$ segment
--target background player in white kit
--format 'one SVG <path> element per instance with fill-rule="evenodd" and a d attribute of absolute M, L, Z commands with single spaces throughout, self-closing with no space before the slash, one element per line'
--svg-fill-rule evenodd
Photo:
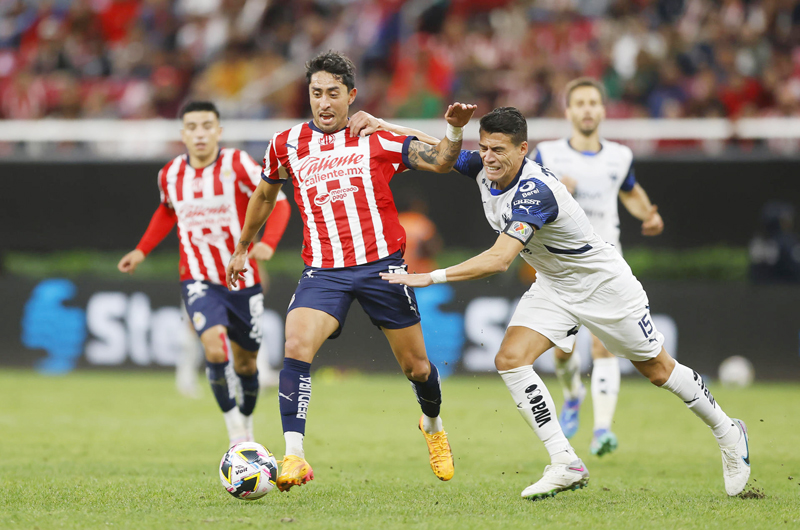
<path fill-rule="evenodd" d="M 605 96 L 603 86 L 594 79 L 583 77 L 571 81 L 566 88 L 566 117 L 572 125 L 572 132 L 569 138 L 539 143 L 531 155 L 532 159 L 553 172 L 572 194 L 586 214 L 596 234 L 621 252 L 618 207 L 618 198 L 632 215 L 642 221 L 642 235 L 652 236 L 660 234 L 664 226 L 663 220 L 634 175 L 632 152 L 626 146 L 600 138 L 599 125 L 605 117 Z M 591 387 L 594 415 L 594 426 L 590 452 L 598 456 L 614 451 L 618 444 L 616 436 L 611 430 L 620 384 L 620 371 L 618 359 L 606 349 L 598 338 L 592 334 L 591 354 L 593 361 Z M 564 394 L 564 404 L 559 420 L 566 437 L 571 438 L 578 431 L 580 407 L 586 393 L 580 378 L 580 361 L 578 355 L 555 348 L 556 373 Z"/>
<path fill-rule="evenodd" d="M 743 422 L 729 418 L 718 405 L 696 372 L 676 362 L 663 347 L 663 337 L 651 320 L 647 295 L 615 248 L 598 237 L 577 202 L 551 172 L 527 159 L 527 121 L 517 109 L 503 106 L 480 118 L 480 152 L 463 151 L 454 169 L 474 179 L 479 188 L 487 221 L 499 234 L 495 244 L 485 252 L 455 266 L 423 274 L 380 274 L 388 282 L 418 287 L 445 282 L 482 278 L 506 270 L 518 254 L 537 270 L 537 280 L 521 298 L 494 362 L 524 420 L 542 441 L 552 458 L 541 479 L 523 490 L 522 497 L 533 500 L 587 485 L 590 473 L 574 451 L 555 418 L 555 405 L 546 387 L 531 365 L 547 349 L 557 346 L 568 352 L 573 348 L 577 326 L 586 325 L 616 355 L 627 358 L 654 384 L 676 394 L 712 431 L 721 447 L 725 490 L 731 497 L 743 491 L 750 474 L 747 432 Z"/>
<path fill-rule="evenodd" d="M 254 261 L 270 259 L 288 220 L 289 206 L 284 194 L 278 197 L 280 213 L 266 229 L 263 239 L 247 249 L 252 271 L 243 277 L 240 291 L 231 294 L 225 286 L 225 267 L 240 233 L 248 200 L 260 180 L 261 167 L 242 150 L 218 147 L 222 131 L 217 108 L 210 102 L 190 102 L 181 109 L 181 136 L 188 153 L 169 161 L 159 173 L 158 182 L 161 202 L 136 249 L 125 255 L 118 264 L 119 271 L 132 274 L 149 253 L 178 225 L 181 290 L 186 310 L 203 345 L 206 359 L 206 373 L 213 393 L 224 416 L 230 444 L 253 440 L 252 414 L 257 400 L 259 385 L 256 360 L 261 338 L 258 321 L 263 311 L 263 294 Z M 229 380 L 241 387 L 241 401 L 238 406 Z M 230 360 L 234 373 L 230 375 Z"/>

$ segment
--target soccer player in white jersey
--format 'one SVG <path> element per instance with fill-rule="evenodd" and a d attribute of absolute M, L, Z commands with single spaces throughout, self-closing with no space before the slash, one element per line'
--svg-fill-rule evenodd
<path fill-rule="evenodd" d="M 460 153 L 462 128 L 470 119 L 475 107 L 457 103 L 449 107 L 445 115 L 448 126 L 446 138 L 433 147 L 408 136 L 380 132 L 365 138 L 353 135 L 348 126 L 349 107 L 356 97 L 354 64 L 338 52 L 326 52 L 306 63 L 306 72 L 313 120 L 275 134 L 266 155 L 263 177 L 250 201 L 240 240 L 227 268 L 229 286 L 248 271 L 245 261 L 246 249 L 269 214 L 282 184 L 291 177 L 295 185 L 295 198 L 304 221 L 303 257 L 306 267 L 287 311 L 284 367 L 279 379 L 279 402 L 286 445 L 286 450 L 277 484 L 282 492 L 313 479 L 313 470 L 305 458 L 303 443 L 311 393 L 310 365 L 325 339 L 338 337 L 352 301 L 357 299 L 374 324 L 383 331 L 406 377 L 410 380 L 423 413 L 418 424 L 428 446 L 430 465 L 438 479 L 449 480 L 454 472 L 452 453 L 440 419 L 441 392 L 438 371 L 427 357 L 413 289 L 383 282 L 378 273 L 391 270 L 406 271 L 402 256 L 405 238 L 388 183 L 394 175 L 408 168 L 449 173 Z M 359 428 L 369 428 L 368 418 L 358 419 Z"/>
<path fill-rule="evenodd" d="M 147 229 L 137 247 L 122 258 L 118 265 L 119 271 L 132 274 L 145 258 L 177 224 L 180 254 L 179 268 L 182 294 L 186 310 L 203 345 L 206 359 L 206 373 L 214 395 L 225 419 L 230 444 L 253 440 L 252 414 L 257 400 L 259 384 L 256 360 L 261 337 L 258 321 L 263 311 L 263 296 L 255 260 L 267 260 L 271 258 L 286 226 L 290 210 L 285 194 L 277 197 L 276 213 L 260 242 L 248 247 L 251 268 L 240 283 L 242 289 L 232 294 L 225 286 L 225 266 L 241 231 L 248 199 L 260 181 L 261 167 L 246 153 L 237 149 L 218 147 L 222 131 L 217 108 L 210 102 L 189 102 L 181 111 L 182 139 L 188 154 L 177 157 L 165 165 L 157 177 L 161 203 L 154 213 Z M 236 377 L 241 388 L 241 403 L 237 404 L 229 379 L 235 384 Z M 229 374 L 231 357 L 234 375 Z"/>
<path fill-rule="evenodd" d="M 521 113 L 513 107 L 502 107 L 481 118 L 479 152 L 463 151 L 454 169 L 474 179 L 480 191 L 487 220 L 499 235 L 494 245 L 485 252 L 455 266 L 425 274 L 381 274 L 390 283 L 419 287 L 446 282 L 481 278 L 507 270 L 518 254 L 537 270 L 537 280 L 522 297 L 509 324 L 494 364 L 507 386 L 522 417 L 544 444 L 552 459 L 541 479 L 522 491 L 522 498 L 537 499 L 587 485 L 590 473 L 571 446 L 558 423 L 553 398 L 531 364 L 553 345 L 571 352 L 578 326 L 586 325 L 614 355 L 628 358 L 652 383 L 675 394 L 711 429 L 721 448 L 726 492 L 732 496 L 742 492 L 750 475 L 747 433 L 744 422 L 727 417 L 695 371 L 675 361 L 663 347 L 663 336 L 652 323 L 647 295 L 617 251 L 593 232 L 592 225 L 574 198 L 550 171 L 527 159 L 527 124 Z"/>
<path fill-rule="evenodd" d="M 571 81 L 566 88 L 566 117 L 572 125 L 572 132 L 569 138 L 539 143 L 530 158 L 552 171 L 573 195 L 587 216 L 596 234 L 621 252 L 617 197 L 632 215 L 642 221 L 642 235 L 652 236 L 660 234 L 664 226 L 663 220 L 634 175 L 632 150 L 623 145 L 600 138 L 599 125 L 605 117 L 604 90 L 601 84 L 594 79 L 583 77 Z M 618 359 L 604 347 L 601 341 L 593 334 L 591 350 L 593 365 L 591 380 L 591 390 L 594 413 L 594 426 L 590 453 L 601 456 L 615 450 L 618 444 L 616 436 L 611 429 L 620 385 L 620 371 Z M 580 377 L 580 362 L 577 356 L 555 347 L 556 374 L 564 392 L 564 405 L 559 419 L 566 438 L 572 438 L 578 429 L 580 408 L 586 393 Z"/>

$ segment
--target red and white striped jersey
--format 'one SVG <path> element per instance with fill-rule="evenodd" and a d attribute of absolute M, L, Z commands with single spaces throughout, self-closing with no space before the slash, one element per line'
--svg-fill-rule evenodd
<path fill-rule="evenodd" d="M 180 254 L 180 280 L 204 280 L 225 286 L 225 269 L 239 239 L 249 200 L 259 181 L 261 168 L 248 154 L 237 149 L 222 148 L 214 162 L 203 169 L 195 169 L 189 165 L 188 155 L 179 156 L 167 164 L 159 173 L 158 180 L 161 202 L 174 209 L 177 219 Z M 250 260 L 242 287 L 249 287 L 259 284 L 260 280 L 255 261 Z M 286 200 L 286 196 L 281 192 L 278 200 Z"/>
<path fill-rule="evenodd" d="M 413 137 L 396 135 L 382 131 L 367 137 L 350 137 L 349 127 L 331 134 L 322 133 L 312 122 L 298 125 L 275 135 L 265 155 L 263 179 L 271 183 L 283 182 L 278 168 L 284 168 L 294 180 L 295 199 L 301 213 L 304 225 L 304 241 L 302 256 L 306 266 L 329 268 L 349 267 L 376 261 L 405 248 L 405 233 L 398 220 L 397 211 L 389 185 L 391 178 L 408 167 L 407 151 Z"/>

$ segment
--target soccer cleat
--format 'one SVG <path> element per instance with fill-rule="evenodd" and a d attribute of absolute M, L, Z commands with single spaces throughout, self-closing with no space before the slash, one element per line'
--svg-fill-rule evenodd
<path fill-rule="evenodd" d="M 570 400 L 565 400 L 559 420 L 562 430 L 566 438 L 572 438 L 577 432 L 579 425 L 579 411 L 586 394 L 585 387 L 581 386 L 581 390 L 577 398 Z"/>
<path fill-rule="evenodd" d="M 724 483 L 726 491 L 729 496 L 735 496 L 739 494 L 744 490 L 750 475 L 749 441 L 746 426 L 743 421 L 736 419 L 732 419 L 734 422 L 734 427 L 740 430 L 739 440 L 734 444 L 729 446 L 720 447 L 722 455 Z"/>
<path fill-rule="evenodd" d="M 599 429 L 594 431 L 593 438 L 589 448 L 592 455 L 601 456 L 612 452 L 617 449 L 618 443 L 616 435 L 608 429 Z"/>
<path fill-rule="evenodd" d="M 419 428 L 425 438 L 428 447 L 431 467 L 435 475 L 442 481 L 448 481 L 454 476 L 454 462 L 450 445 L 448 441 L 446 432 L 442 431 L 432 434 L 426 433 L 423 427 L 423 419 L 421 416 L 419 424 Z"/>
<path fill-rule="evenodd" d="M 277 479 L 276 484 L 280 491 L 288 491 L 291 487 L 305 484 L 314 478 L 313 469 L 304 459 L 294 455 L 286 455 L 281 462 L 281 472 Z"/>
<path fill-rule="evenodd" d="M 586 487 L 589 481 L 589 474 L 588 470 L 581 460 L 577 459 L 569 464 L 553 464 L 546 466 L 542 478 L 521 492 L 521 497 L 530 500 L 536 500 L 554 496 L 559 492 L 571 490 L 577 490 Z"/>

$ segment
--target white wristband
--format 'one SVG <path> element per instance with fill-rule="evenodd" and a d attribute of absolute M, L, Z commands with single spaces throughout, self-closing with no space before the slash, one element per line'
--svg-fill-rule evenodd
<path fill-rule="evenodd" d="M 446 138 L 452 142 L 457 142 L 462 140 L 463 136 L 463 127 L 455 127 L 448 123 L 446 131 Z"/>
<path fill-rule="evenodd" d="M 447 281 L 446 273 L 446 269 L 438 269 L 431 272 L 430 274 L 432 282 L 436 284 L 441 283 L 446 283 Z"/>

